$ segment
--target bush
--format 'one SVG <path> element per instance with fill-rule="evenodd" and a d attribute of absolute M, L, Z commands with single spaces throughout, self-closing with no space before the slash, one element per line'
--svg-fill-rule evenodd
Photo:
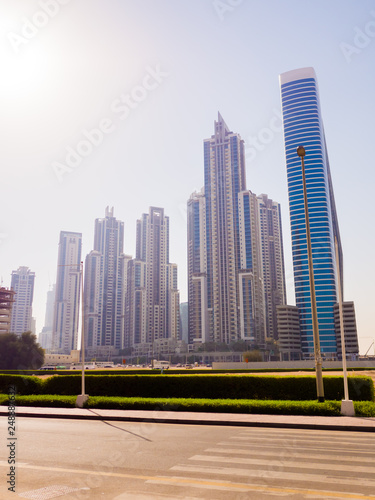
<path fill-rule="evenodd" d="M 85 382 L 86 391 L 89 395 L 98 396 L 112 396 L 154 398 L 194 398 L 217 399 L 246 399 L 269 400 L 295 400 L 299 401 L 316 400 L 316 378 L 311 376 L 297 377 L 234 375 L 191 375 L 85 375 Z M 43 394 L 53 394 L 68 395 L 79 394 L 81 390 L 81 375 L 55 375 L 43 381 L 42 388 Z M 366 400 L 371 402 L 374 398 L 374 386 L 370 377 L 356 377 L 350 376 L 348 380 L 350 399 L 357 401 Z M 323 377 L 326 400 L 340 400 L 344 398 L 343 377 Z"/>
<path fill-rule="evenodd" d="M 43 394 L 73 395 L 81 393 L 81 377 L 78 373 L 73 375 L 54 375 L 48 378 L 43 380 Z M 87 381 L 92 377 L 89 375 L 85 375 L 85 384 L 87 384 Z"/>
<path fill-rule="evenodd" d="M 10 386 L 15 387 L 15 393 L 25 395 L 37 394 L 41 394 L 42 392 L 43 381 L 37 377 L 20 375 L 0 375 L 0 393 L 4 394 L 8 394 Z"/>
<path fill-rule="evenodd" d="M 16 406 L 46 407 L 67 408 L 74 408 L 76 402 L 77 396 L 69 396 L 47 395 L 25 395 L 23 396 L 16 396 Z M 7 405 L 9 401 L 7 395 L 0 395 L 0 405 Z"/>
<path fill-rule="evenodd" d="M 354 404 L 355 412 L 356 416 L 365 417 L 372 418 L 370 417 L 375 417 L 375 404 L 374 402 L 364 401 L 355 401 Z"/>

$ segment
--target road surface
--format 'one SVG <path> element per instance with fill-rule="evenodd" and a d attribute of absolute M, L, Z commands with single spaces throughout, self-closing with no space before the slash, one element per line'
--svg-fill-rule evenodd
<path fill-rule="evenodd" d="M 17 417 L 15 436 L 10 436 L 4 417 L 1 426 L 0 498 L 47 500 L 51 498 L 93 500 L 101 499 L 118 500 L 196 500 L 200 499 L 223 500 L 263 500 L 281 497 L 294 500 L 305 499 L 375 500 L 375 433 L 292 429 L 252 428 L 194 425 L 176 425 L 152 423 L 86 421 Z M 8 462 L 11 448 L 9 442 L 15 447 L 16 467 L 14 474 L 15 493 L 8 491 L 11 466 Z"/>

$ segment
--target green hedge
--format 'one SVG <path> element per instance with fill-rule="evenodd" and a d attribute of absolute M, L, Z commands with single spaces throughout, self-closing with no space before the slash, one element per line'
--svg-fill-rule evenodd
<path fill-rule="evenodd" d="M 86 393 L 93 396 L 112 396 L 154 398 L 193 398 L 216 399 L 294 400 L 303 401 L 316 399 L 316 378 L 311 376 L 262 376 L 240 375 L 196 375 L 189 375 L 86 375 L 85 380 Z M 74 375 L 55 375 L 45 379 L 34 377 L 18 375 L 0 375 L 0 392 L 7 395 L 9 386 L 16 386 L 16 394 L 43 394 L 72 395 L 81 393 L 81 377 L 78 373 Z M 348 380 L 349 390 L 349 397 L 354 401 L 374 401 L 374 385 L 370 377 L 349 376 Z M 343 400 L 343 377 L 325 376 L 323 380 L 324 384 L 325 400 Z"/>
<path fill-rule="evenodd" d="M 311 376 L 295 377 L 236 375 L 171 375 L 167 376 L 141 375 L 126 376 L 106 375 L 86 375 L 85 380 L 86 393 L 96 396 L 112 396 L 154 398 L 171 398 L 175 397 L 217 399 L 248 399 L 271 400 L 316 400 L 316 378 Z M 70 395 L 79 393 L 81 386 L 81 376 L 54 376 L 45 380 L 43 386 L 43 393 L 48 394 Z M 348 377 L 349 398 L 358 401 L 374 401 L 374 386 L 371 377 Z M 326 400 L 340 400 L 344 398 L 342 377 L 328 377 L 323 378 Z"/>
<path fill-rule="evenodd" d="M 19 375 L 0 375 L 0 393 L 4 394 L 8 394 L 10 387 L 14 387 L 16 394 L 26 395 L 39 394 L 43 393 L 43 380 L 36 377 L 31 376 Z"/>
<path fill-rule="evenodd" d="M 144 410 L 157 412 L 164 411 L 206 412 L 227 413 L 289 415 L 329 416 L 340 415 L 341 401 L 326 401 L 322 404 L 316 401 L 278 401 L 217 399 L 213 400 L 201 399 L 161 398 L 131 398 L 90 396 L 86 408 L 99 409 Z M 36 395 L 19 396 L 16 397 L 16 406 L 74 408 L 76 403 L 76 396 Z M 354 401 L 355 415 L 358 417 L 375 417 L 375 403 L 367 401 Z M 7 395 L 0 393 L 0 405 L 8 405 L 9 399 Z"/>

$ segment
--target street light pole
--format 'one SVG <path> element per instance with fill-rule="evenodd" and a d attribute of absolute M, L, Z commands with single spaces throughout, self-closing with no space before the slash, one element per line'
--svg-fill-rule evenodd
<path fill-rule="evenodd" d="M 337 279 L 338 297 L 339 311 L 340 325 L 341 343 L 342 361 L 343 367 L 344 389 L 344 399 L 341 403 L 341 414 L 348 416 L 354 416 L 355 412 L 354 408 L 353 401 L 349 399 L 346 356 L 345 335 L 343 313 L 343 300 L 342 295 L 340 270 L 339 261 L 339 257 L 337 237 L 335 237 L 335 249 L 337 272 Z"/>
<path fill-rule="evenodd" d="M 314 345 L 315 363 L 316 376 L 317 396 L 319 402 L 324 402 L 324 390 L 322 374 L 322 362 L 320 346 L 319 331 L 317 310 L 314 278 L 311 239 L 308 209 L 306 181 L 304 160 L 305 154 L 305 150 L 303 146 L 299 146 L 297 149 L 297 155 L 301 158 L 304 204 L 306 228 L 306 232 L 308 256 L 309 279 L 310 285 L 311 308 L 312 312 L 312 321 Z"/>
<path fill-rule="evenodd" d="M 88 400 L 89 396 L 85 392 L 85 358 L 84 351 L 85 347 L 84 330 L 84 292 L 83 285 L 84 287 L 83 272 L 83 263 L 81 260 L 81 298 L 82 302 L 81 307 L 81 316 L 82 314 L 81 323 L 81 356 L 82 366 L 81 370 L 82 374 L 81 381 L 81 395 L 78 395 L 76 401 L 76 407 L 83 407 L 84 403 Z"/>

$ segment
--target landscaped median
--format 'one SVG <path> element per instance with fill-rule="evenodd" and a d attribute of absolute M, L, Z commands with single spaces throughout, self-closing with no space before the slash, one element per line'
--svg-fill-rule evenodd
<path fill-rule="evenodd" d="M 343 377 L 328 376 L 323 378 L 326 400 L 323 404 L 316 401 L 316 384 L 315 377 L 305 376 L 270 376 L 228 375 L 86 375 L 85 379 L 86 391 L 90 396 L 86 406 L 90 408 L 162 411 L 180 411 L 300 415 L 340 415 L 341 401 L 343 397 Z M 16 388 L 16 405 L 21 406 L 75 407 L 76 396 L 81 390 L 81 378 L 79 374 L 73 375 L 55 375 L 45 379 L 19 375 L 0 375 L 0 405 L 8 404 L 8 389 L 11 385 Z M 354 402 L 356 416 L 375 417 L 374 385 L 370 377 L 360 377 L 352 376 L 348 378 L 349 386 L 349 396 Z"/>

